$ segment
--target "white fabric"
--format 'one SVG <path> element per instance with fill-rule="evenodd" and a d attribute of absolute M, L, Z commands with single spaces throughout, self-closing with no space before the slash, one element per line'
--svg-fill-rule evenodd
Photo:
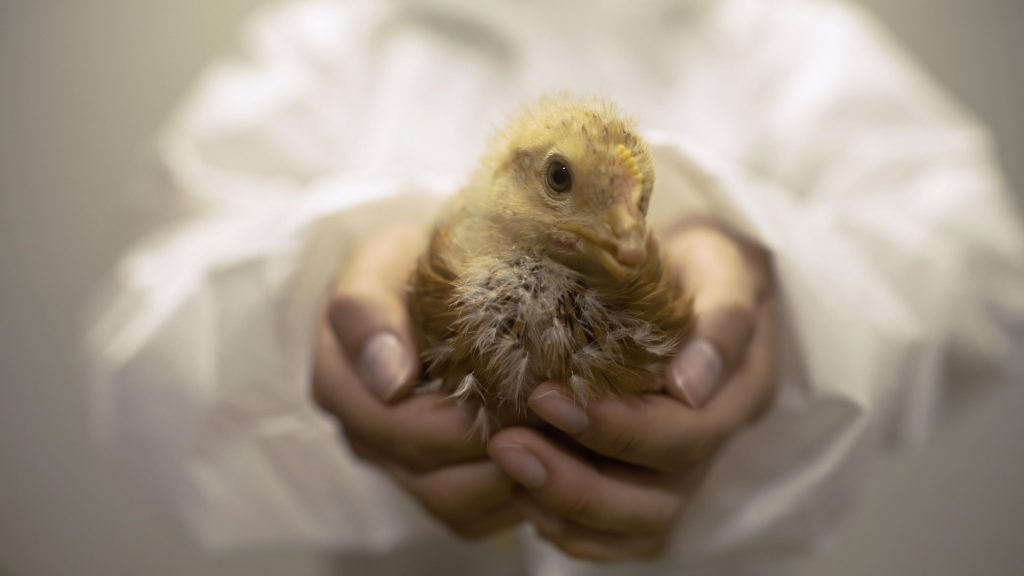
<path fill-rule="evenodd" d="M 1024 238 L 983 132 L 914 67 L 863 12 L 842 3 L 804 0 L 637 3 L 588 2 L 422 3 L 301 0 L 266 9 L 247 27 L 243 54 L 211 68 L 165 135 L 161 151 L 177 190 L 193 201 L 196 215 L 138 247 L 117 271 L 118 291 L 90 336 L 99 372 L 93 392 L 105 440 L 146 476 L 202 541 L 213 546 L 303 542 L 348 551 L 400 553 L 427 539 L 445 547 L 451 538 L 380 473 L 354 460 L 308 398 L 314 334 L 326 291 L 349 246 L 375 225 L 400 215 L 424 217 L 470 173 L 492 130 L 520 106 L 556 89 L 609 97 L 635 116 L 654 148 L 657 179 L 651 218 L 658 224 L 696 214 L 723 219 L 774 253 L 785 328 L 783 375 L 775 408 L 728 443 L 678 530 L 676 543 L 654 571 L 705 566 L 736 570 L 821 543 L 847 507 L 866 457 L 892 440 L 922 438 L 948 392 L 1004 379 L 1019 367 L 1024 319 Z M 523 529 L 519 546 L 493 542 L 489 562 L 520 553 L 534 575 L 638 569 L 599 568 L 566 559 Z"/>

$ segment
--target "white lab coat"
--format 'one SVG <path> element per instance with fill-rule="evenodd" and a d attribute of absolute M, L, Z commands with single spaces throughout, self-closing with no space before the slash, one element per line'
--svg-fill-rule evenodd
<path fill-rule="evenodd" d="M 474 166 L 491 131 L 520 106 L 556 89 L 608 97 L 636 117 L 654 152 L 657 180 L 650 216 L 655 225 L 688 215 L 711 215 L 736 227 L 774 253 L 784 326 L 783 372 L 774 408 L 727 443 L 688 512 L 664 561 L 647 569 L 677 572 L 679 568 L 754 569 L 767 560 L 821 544 L 847 508 L 867 456 L 895 440 L 920 439 L 951 392 L 1005 378 L 1019 367 L 1024 304 L 1024 235 L 992 156 L 988 136 L 913 65 L 863 11 L 833 0 L 744 0 L 634 3 L 576 2 L 426 3 L 299 0 L 264 9 L 245 30 L 243 53 L 211 67 L 167 130 L 160 149 L 175 189 L 190 200 L 193 215 L 134 250 L 116 271 L 117 290 L 89 336 L 99 373 L 92 391 L 103 439 L 153 485 L 196 536 L 208 546 L 308 543 L 359 556 L 437 553 L 471 571 L 516 566 L 532 574 L 570 574 L 629 568 L 599 568 L 565 558 L 524 527 L 515 539 L 468 546 L 459 544 L 381 473 L 351 457 L 329 419 L 313 408 L 309 392 L 314 333 L 329 286 L 349 247 L 369 229 L 401 214 L 427 219 L 440 199 L 456 190 Z"/>

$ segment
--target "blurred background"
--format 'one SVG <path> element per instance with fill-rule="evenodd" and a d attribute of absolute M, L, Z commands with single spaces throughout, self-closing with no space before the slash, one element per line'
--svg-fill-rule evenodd
<path fill-rule="evenodd" d="M 152 155 L 153 136 L 211 58 L 231 51 L 239 25 L 260 0 L 177 0 L 173 2 L 126 0 L 3 0 L 0 4 L 0 380 L 0 574 L 11 576 L 76 574 L 317 575 L 331 573 L 331 557 L 307 551 L 273 550 L 213 556 L 198 551 L 167 517 L 91 446 L 79 346 L 84 306 L 124 247 L 173 213 L 175 206 L 132 180 Z M 914 452 L 883 458 L 865 485 L 862 503 L 831 549 L 799 568 L 799 574 L 1021 574 L 1024 558 L 1019 536 L 1024 533 L 1024 387 L 1016 383 L 988 394 L 940 428 L 930 444 Z M 1012 186 L 1024 191 L 1024 79 L 1018 59 L 1024 51 L 1024 4 L 1016 0 L 900 0 L 864 0 L 866 4 L 934 75 L 994 132 Z"/>

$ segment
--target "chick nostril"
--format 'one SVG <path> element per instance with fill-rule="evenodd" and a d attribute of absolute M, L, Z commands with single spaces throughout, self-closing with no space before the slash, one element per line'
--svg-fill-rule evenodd
<path fill-rule="evenodd" d="M 635 228 L 634 223 L 617 217 L 612 223 L 612 232 L 618 237 L 625 237 Z"/>
<path fill-rule="evenodd" d="M 626 237 L 640 227 L 640 223 L 636 216 L 630 212 L 626 206 L 620 204 L 614 207 L 611 212 L 608 222 L 615 236 L 622 238 Z"/>
<path fill-rule="evenodd" d="M 642 246 L 636 245 L 621 245 L 618 247 L 616 259 L 621 263 L 628 266 L 634 266 L 643 262 L 646 256 L 646 251 Z"/>

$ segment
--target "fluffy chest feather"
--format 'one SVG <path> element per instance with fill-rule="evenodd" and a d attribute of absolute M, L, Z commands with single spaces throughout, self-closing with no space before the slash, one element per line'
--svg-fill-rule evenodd
<path fill-rule="evenodd" d="M 501 260 L 473 262 L 449 286 L 450 327 L 441 338 L 434 339 L 424 351 L 427 377 L 442 380 L 442 388 L 461 400 L 477 403 L 493 410 L 509 403 L 517 412 L 525 411 L 525 399 L 535 386 L 547 380 L 566 381 L 579 401 L 611 393 L 641 392 L 660 388 L 661 365 L 677 350 L 682 334 L 643 316 L 643 310 L 636 305 L 637 294 L 590 287 L 579 274 L 548 259 L 517 255 Z M 659 283 L 652 283 L 649 288 L 655 290 Z"/>

